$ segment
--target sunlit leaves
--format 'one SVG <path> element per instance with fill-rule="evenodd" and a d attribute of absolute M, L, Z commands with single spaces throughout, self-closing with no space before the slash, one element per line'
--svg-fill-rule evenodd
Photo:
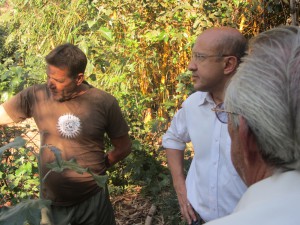
<path fill-rule="evenodd" d="M 95 20 L 90 20 L 86 22 L 88 23 L 87 24 L 89 28 L 91 28 L 98 22 Z"/>
<path fill-rule="evenodd" d="M 105 27 L 101 27 L 99 30 L 100 33 L 102 37 L 104 37 L 107 41 L 112 42 L 114 41 L 113 34 L 111 30 Z"/>

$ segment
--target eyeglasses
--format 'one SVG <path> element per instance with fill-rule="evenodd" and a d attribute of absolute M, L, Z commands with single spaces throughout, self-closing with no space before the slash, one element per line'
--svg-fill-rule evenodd
<path fill-rule="evenodd" d="M 233 112 L 227 111 L 224 109 L 224 104 L 222 103 L 219 104 L 215 106 L 217 107 L 212 108 L 211 110 L 215 112 L 216 116 L 221 123 L 227 124 L 228 122 L 228 114 L 232 114 L 237 115 L 239 114 Z"/>
<path fill-rule="evenodd" d="M 199 62 L 201 62 L 207 59 L 207 58 L 218 57 L 220 58 L 230 56 L 228 55 L 208 55 L 197 52 L 192 52 L 192 59 L 194 59 Z"/>

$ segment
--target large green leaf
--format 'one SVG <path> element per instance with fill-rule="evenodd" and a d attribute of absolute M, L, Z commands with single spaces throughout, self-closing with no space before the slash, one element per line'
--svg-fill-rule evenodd
<path fill-rule="evenodd" d="M 72 159 L 68 161 L 63 160 L 62 158 L 61 151 L 57 148 L 54 146 L 45 145 L 47 146 L 42 146 L 44 147 L 42 148 L 47 147 L 54 153 L 55 157 L 55 161 L 51 163 L 47 164 L 47 166 L 50 170 L 44 177 L 42 182 L 44 182 L 47 178 L 47 176 L 52 172 L 62 173 L 65 169 L 69 169 L 74 171 L 80 174 L 87 173 L 91 174 L 92 176 L 95 180 L 99 187 L 104 188 L 108 178 L 106 175 L 98 175 L 94 173 L 88 168 L 84 168 L 82 167 L 78 164 L 77 163 L 75 159 Z"/>
<path fill-rule="evenodd" d="M 18 136 L 19 137 L 17 137 L 11 142 L 4 146 L 0 148 L 0 156 L 2 156 L 3 152 L 8 149 L 13 148 L 17 148 L 22 147 L 24 146 L 26 142 L 23 138 Z"/>
<path fill-rule="evenodd" d="M 105 27 L 100 27 L 99 31 L 102 37 L 104 37 L 107 41 L 112 42 L 114 41 L 113 35 L 112 31 Z"/>
<path fill-rule="evenodd" d="M 20 225 L 27 224 L 24 222 L 27 222 L 32 225 L 39 225 L 41 220 L 41 210 L 42 208 L 50 206 L 51 202 L 52 201 L 39 199 L 37 200 L 28 200 L 20 203 L 13 207 L 6 208 L 1 211 L 0 212 L 0 224 L 3 225 Z"/>

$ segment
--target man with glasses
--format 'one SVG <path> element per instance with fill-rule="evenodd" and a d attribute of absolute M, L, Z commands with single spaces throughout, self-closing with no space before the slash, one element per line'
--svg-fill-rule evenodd
<path fill-rule="evenodd" d="M 220 108 L 214 109 L 223 122 L 228 122 L 228 129 L 232 140 L 231 155 L 234 166 L 249 188 L 244 194 L 232 214 L 207 224 L 212 225 L 252 225 L 256 224 L 271 225 L 298 225 L 300 221 L 299 205 L 300 199 L 300 28 L 295 26 L 284 26 L 261 33 L 251 41 L 248 55 L 229 85 L 225 98 L 225 110 Z"/>
<path fill-rule="evenodd" d="M 223 102 L 225 86 L 234 74 L 245 51 L 246 47 L 246 40 L 238 30 L 226 27 L 208 29 L 201 33 L 197 39 L 192 50 L 192 58 L 187 68 L 192 72 L 192 78 L 196 92 L 189 97 L 183 104 L 181 109 L 176 113 L 168 130 L 163 137 L 163 145 L 166 150 L 168 165 L 172 175 L 173 183 L 178 199 L 182 215 L 189 224 L 199 224 L 230 214 L 243 193 L 247 188 L 237 173 L 231 162 L 230 155 L 230 138 L 227 131 L 227 125 L 220 123 L 211 109 L 218 104 Z M 186 179 L 183 165 L 185 148 L 187 142 L 192 142 L 194 150 L 194 156 Z"/>

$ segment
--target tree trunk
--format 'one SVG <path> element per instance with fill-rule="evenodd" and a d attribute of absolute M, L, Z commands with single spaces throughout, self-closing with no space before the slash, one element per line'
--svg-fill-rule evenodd
<path fill-rule="evenodd" d="M 298 20 L 299 6 L 299 1 L 297 0 L 290 0 L 290 11 L 292 23 L 292 25 L 298 26 L 299 24 Z"/>

